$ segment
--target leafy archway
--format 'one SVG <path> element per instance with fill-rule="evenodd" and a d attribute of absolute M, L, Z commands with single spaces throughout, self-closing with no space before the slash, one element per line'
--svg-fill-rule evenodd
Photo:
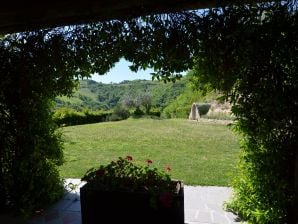
<path fill-rule="evenodd" d="M 235 192 L 234 200 L 229 204 L 229 208 L 233 210 L 252 223 L 297 223 L 297 216 L 295 193 L 295 178 L 297 182 L 297 170 L 295 173 L 295 163 L 297 167 L 298 135 L 297 117 L 298 103 L 297 99 L 298 89 L 298 38 L 298 19 L 297 6 L 295 2 L 285 2 L 281 3 L 268 3 L 257 6 L 244 6 L 223 8 L 220 12 L 215 11 L 209 15 L 201 28 L 201 43 L 196 65 L 197 76 L 196 83 L 207 83 L 213 87 L 226 92 L 226 96 L 233 104 L 232 111 L 237 118 L 236 131 L 242 135 L 242 153 L 239 165 L 239 175 L 233 184 Z"/>
<path fill-rule="evenodd" d="M 203 11 L 193 11 L 128 19 L 124 21 L 115 20 L 94 24 L 75 26 L 8 35 L 2 38 L 0 42 L 1 71 L 2 77 L 0 84 L 0 162 L 0 193 L 3 199 L 0 203 L 12 205 L 26 213 L 30 212 L 59 197 L 61 193 L 61 182 L 56 168 L 63 160 L 60 135 L 51 120 L 50 104 L 56 95 L 71 93 L 76 84 L 73 78 L 87 77 L 94 72 L 104 75 L 121 57 L 133 62 L 132 70 L 148 67 L 154 68 L 153 78 L 169 81 L 179 78 L 179 72 L 195 67 L 197 87 L 211 86 L 226 92 L 228 98 L 234 105 L 233 110 L 238 120 L 237 130 L 243 134 L 244 138 L 242 159 L 240 165 L 241 175 L 235 184 L 236 198 L 230 207 L 240 214 L 255 223 L 269 223 L 292 222 L 294 199 L 295 160 L 297 145 L 297 101 L 295 97 L 297 93 L 297 6 L 295 1 L 277 1 L 272 3 L 248 5 L 241 4 Z"/>

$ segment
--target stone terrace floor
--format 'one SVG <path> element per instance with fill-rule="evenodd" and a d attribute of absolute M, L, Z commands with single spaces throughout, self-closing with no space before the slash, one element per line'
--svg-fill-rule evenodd
<path fill-rule="evenodd" d="M 231 189 L 226 187 L 195 186 L 185 186 L 184 190 L 185 210 L 185 224 L 231 224 L 240 223 L 239 219 L 233 214 L 223 210 L 223 203 L 229 199 L 232 193 Z M 64 197 L 64 198 L 42 213 L 37 215 L 27 222 L 14 221 L 0 216 L 0 223 L 17 224 L 23 223 L 28 224 L 81 224 L 81 210 L 80 203 L 79 188 L 85 184 L 78 179 L 66 179 L 66 186 L 67 192 Z"/>

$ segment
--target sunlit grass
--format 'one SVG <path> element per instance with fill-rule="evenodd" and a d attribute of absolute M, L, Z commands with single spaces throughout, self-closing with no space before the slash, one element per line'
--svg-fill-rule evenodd
<path fill-rule="evenodd" d="M 235 174 L 235 165 L 237 161 L 239 152 L 239 146 L 237 138 L 227 125 L 215 124 L 208 124 L 175 119 L 167 120 L 141 119 L 130 119 L 123 121 L 66 127 L 62 129 L 65 135 L 65 156 L 66 162 L 61 168 L 61 172 L 62 176 L 67 177 L 80 178 L 91 167 L 109 163 L 112 160 L 129 155 L 133 156 L 136 163 L 146 165 L 145 160 L 150 159 L 154 161 L 153 165 L 163 169 L 166 165 L 170 165 L 172 169 L 171 173 L 173 178 L 184 180 L 185 183 L 191 185 L 210 185 L 227 186 Z"/>

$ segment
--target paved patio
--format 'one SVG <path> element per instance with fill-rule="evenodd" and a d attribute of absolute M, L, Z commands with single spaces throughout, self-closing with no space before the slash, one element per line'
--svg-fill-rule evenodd
<path fill-rule="evenodd" d="M 232 193 L 230 188 L 224 187 L 185 186 L 184 192 L 185 198 L 185 224 L 229 224 L 240 223 L 234 214 L 224 211 L 222 208 L 224 201 L 228 200 Z M 78 179 L 66 179 L 66 188 L 68 192 L 66 193 L 64 198 L 42 213 L 38 214 L 25 224 L 81 224 L 81 210 L 80 203 L 79 188 L 85 184 Z M 6 223 L 13 224 L 22 222 L 14 222 L 11 220 L 4 220 L 0 218 L 0 223 Z"/>

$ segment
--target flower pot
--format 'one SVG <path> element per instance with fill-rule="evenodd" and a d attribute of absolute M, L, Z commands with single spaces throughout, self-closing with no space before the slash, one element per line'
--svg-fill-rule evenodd
<path fill-rule="evenodd" d="M 80 189 L 80 195 L 82 218 L 82 224 L 121 224 L 119 223 L 136 224 L 184 224 L 184 190 L 183 185 L 180 181 L 176 181 L 179 186 L 179 190 L 178 193 L 161 193 L 157 195 L 153 195 L 148 192 L 109 191 L 105 191 L 97 189 L 87 184 Z"/>

